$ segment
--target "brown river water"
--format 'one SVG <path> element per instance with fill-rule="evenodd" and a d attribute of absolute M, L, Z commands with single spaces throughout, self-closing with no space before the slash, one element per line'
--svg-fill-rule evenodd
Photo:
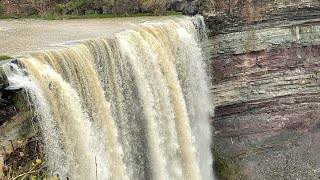
<path fill-rule="evenodd" d="M 126 18 L 117 18 L 95 19 L 80 19 L 58 20 L 23 19 L 0 20 L 0 54 L 16 55 L 28 51 L 37 51 L 45 49 L 51 49 L 58 48 L 67 44 L 86 39 L 90 39 L 107 36 L 133 27 L 134 25 L 148 21 L 159 21 L 165 19 L 172 18 L 174 17 L 128 17 Z"/>
<path fill-rule="evenodd" d="M 170 180 L 213 180 L 211 146 L 210 114 L 213 108 L 210 101 L 208 78 L 206 72 L 206 59 L 201 46 L 206 34 L 204 19 L 200 16 L 192 17 L 151 17 L 81 20 L 64 20 L 56 21 L 34 20 L 0 20 L 0 54 L 17 55 L 20 63 L 16 61 L 7 61 L 2 66 L 9 82 L 9 89 L 24 89 L 35 114 L 45 147 L 46 163 L 49 172 L 55 172 L 62 179 L 89 180 L 93 179 L 108 180 L 134 180 L 139 179 Z"/>

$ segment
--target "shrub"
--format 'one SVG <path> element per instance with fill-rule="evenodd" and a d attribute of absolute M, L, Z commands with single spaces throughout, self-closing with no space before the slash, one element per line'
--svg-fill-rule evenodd
<path fill-rule="evenodd" d="M 5 5 L 4 4 L 0 2 L 0 15 L 4 15 L 5 13 Z"/>

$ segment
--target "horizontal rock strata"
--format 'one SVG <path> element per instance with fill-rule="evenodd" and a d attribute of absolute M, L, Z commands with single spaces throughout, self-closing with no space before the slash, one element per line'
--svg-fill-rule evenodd
<path fill-rule="evenodd" d="M 211 0 L 211 10 L 208 5 L 204 12 L 207 16 L 207 25 L 210 29 L 209 40 L 203 46 L 210 58 L 209 67 L 212 79 L 212 101 L 216 108 L 215 115 L 212 119 L 214 141 L 213 146 L 213 151 L 215 155 L 215 168 L 217 176 L 221 179 L 259 179 L 263 180 L 286 179 L 318 179 L 320 175 L 320 156 L 319 152 L 320 144 L 318 140 L 320 136 L 320 42 L 319 1 L 306 0 L 302 1 L 231 1 L 222 8 L 222 1 Z"/>
<path fill-rule="evenodd" d="M 276 49 L 268 52 L 264 51 L 239 55 L 220 57 L 214 58 L 211 64 L 213 75 L 212 100 L 216 106 L 221 106 L 244 102 L 271 98 L 299 94 L 307 94 L 320 92 L 320 75 L 319 73 L 320 61 L 319 57 L 320 53 L 320 46 L 314 46 L 312 47 L 306 47 L 283 49 Z"/>

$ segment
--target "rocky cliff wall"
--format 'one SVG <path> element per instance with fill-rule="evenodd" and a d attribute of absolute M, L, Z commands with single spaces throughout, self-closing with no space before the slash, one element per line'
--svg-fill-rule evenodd
<path fill-rule="evenodd" d="M 320 57 L 320 40 L 319 1 L 233 1 L 209 1 L 203 12 L 206 16 L 210 34 L 209 42 L 204 46 L 210 57 L 210 71 L 212 75 L 212 101 L 216 107 L 215 115 L 212 119 L 214 141 L 213 150 L 216 157 L 215 164 L 216 173 L 222 179 L 318 179 L 320 175 L 320 155 L 318 151 L 320 145 L 318 141 L 320 134 L 320 77 L 319 73 Z"/>

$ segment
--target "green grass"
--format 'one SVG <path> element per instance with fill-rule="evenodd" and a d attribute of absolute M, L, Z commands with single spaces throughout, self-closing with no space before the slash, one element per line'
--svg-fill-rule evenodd
<path fill-rule="evenodd" d="M 0 19 L 12 19 L 17 18 L 17 16 L 9 15 L 4 14 L 0 14 Z"/>
<path fill-rule="evenodd" d="M 11 19 L 16 18 L 14 19 L 21 18 L 33 18 L 37 19 L 54 20 L 73 19 L 89 19 L 108 18 L 127 17 L 134 17 L 153 16 L 180 16 L 183 14 L 180 12 L 169 11 L 165 12 L 162 12 L 158 14 L 144 13 L 123 14 L 94 14 L 74 15 L 48 15 L 50 14 L 45 15 L 41 15 L 25 16 L 20 16 L 4 15 L 0 15 L 0 19 Z"/>
<path fill-rule="evenodd" d="M 108 18 L 127 17 L 135 17 L 152 16 L 156 16 L 156 15 L 148 13 L 134 13 L 132 14 L 93 14 L 75 15 L 46 15 L 38 16 L 38 18 L 46 19 L 47 20 L 53 20 L 70 19 L 91 19 L 104 18 Z M 167 11 L 158 15 L 171 16 L 178 16 L 183 14 L 179 12 L 178 12 Z"/>
<path fill-rule="evenodd" d="M 12 57 L 5 55 L 0 55 L 0 60 L 3 60 L 12 59 Z"/>
<path fill-rule="evenodd" d="M 138 13 L 134 14 L 93 14 L 75 15 L 44 15 L 40 16 L 40 18 L 48 20 L 54 20 L 71 19 L 92 19 L 105 18 L 109 18 L 126 17 L 136 17 L 147 16 L 151 16 L 150 14 L 146 13 Z"/>

